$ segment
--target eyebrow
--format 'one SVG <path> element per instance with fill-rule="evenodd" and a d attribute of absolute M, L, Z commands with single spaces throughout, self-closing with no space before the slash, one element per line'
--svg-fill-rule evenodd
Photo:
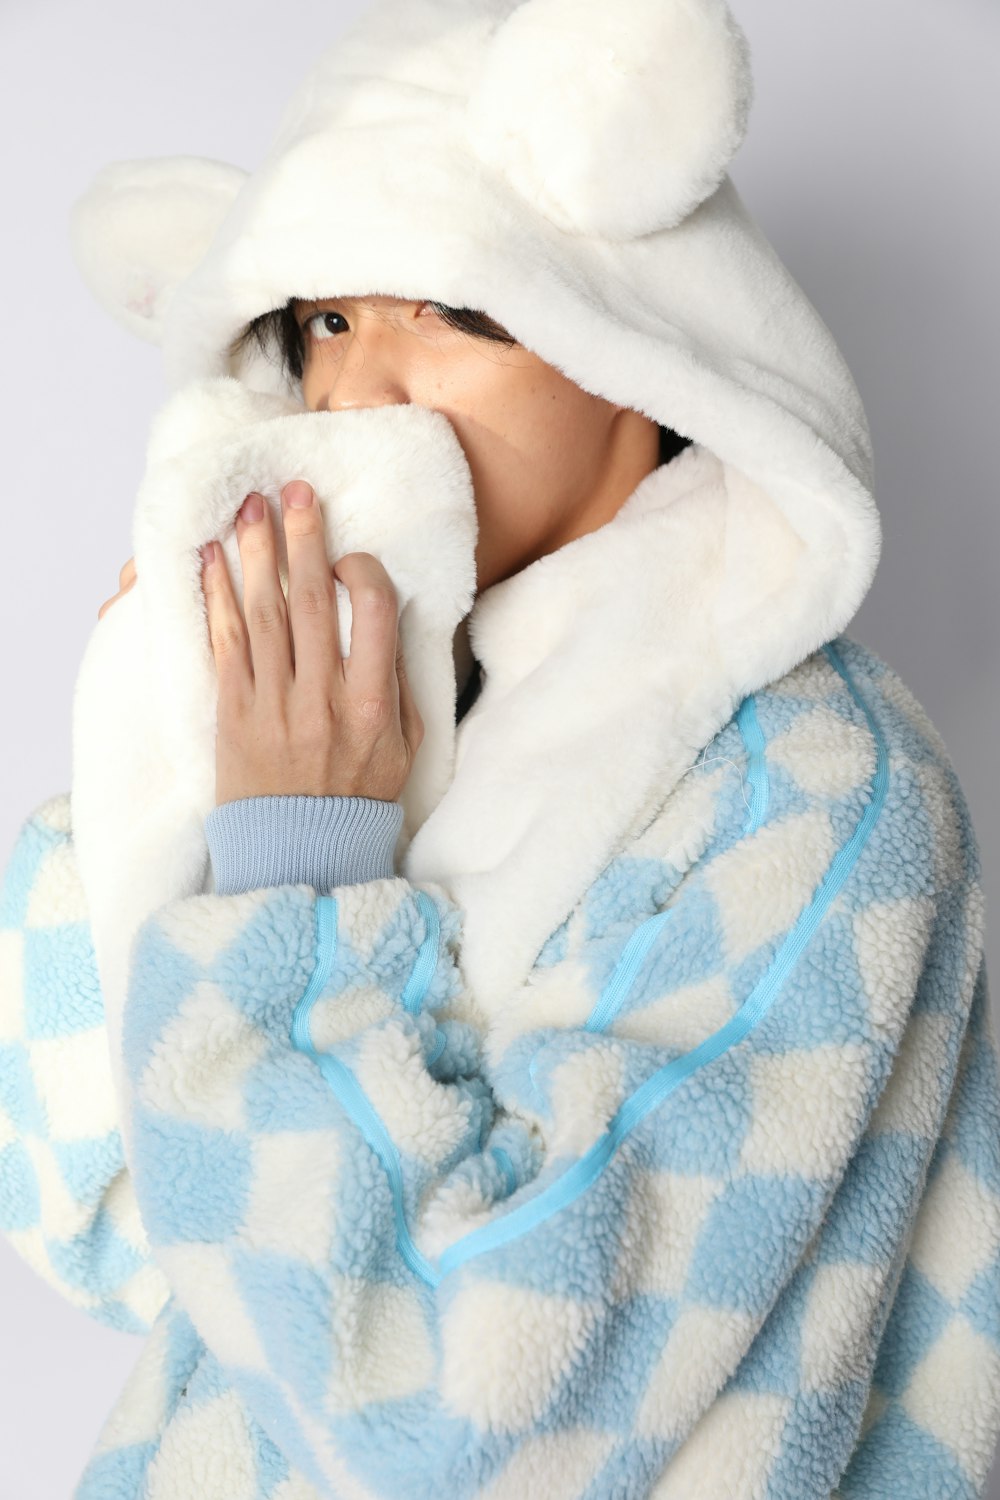
<path fill-rule="evenodd" d="M 330 302 L 347 303 L 352 299 L 341 297 L 331 296 L 317 299 L 291 298 L 293 313 L 298 314 L 306 310 L 313 309 Z"/>
<path fill-rule="evenodd" d="M 352 297 L 333 294 L 329 296 L 316 299 L 308 299 L 293 297 L 291 301 L 293 310 L 296 314 L 306 309 L 315 309 L 324 304 L 332 303 L 345 306 L 354 306 L 360 303 L 367 303 L 373 298 L 385 294 L 371 294 L 371 296 Z M 389 301 L 398 304 L 421 299 L 390 298 Z"/>
<path fill-rule="evenodd" d="M 329 304 L 339 308 L 353 309 L 359 304 L 369 303 L 369 296 L 358 296 L 354 297 L 331 295 L 326 297 L 315 299 L 308 299 L 295 297 L 291 298 L 292 315 L 300 332 L 304 334 L 306 326 L 319 309 Z M 422 299 L 389 298 L 396 304 L 402 304 L 408 301 L 418 301 Z M 370 294 L 376 297 L 385 294 Z"/>

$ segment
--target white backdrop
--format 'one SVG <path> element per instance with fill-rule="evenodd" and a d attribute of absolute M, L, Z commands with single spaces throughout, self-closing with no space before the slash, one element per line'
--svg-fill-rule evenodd
<path fill-rule="evenodd" d="M 847 632 L 883 656 L 916 694 L 945 738 L 970 805 L 983 854 L 994 1014 L 1000 1018 L 1000 925 L 990 915 L 1000 869 L 1000 805 L 994 782 L 1000 728 L 996 586 L 1000 523 L 994 463 L 998 342 L 997 67 L 1000 60 L 1000 11 L 987 0 L 812 0 L 806 5 L 732 0 L 751 42 L 757 91 L 749 135 L 731 170 L 739 191 L 841 344 L 857 380 L 872 423 L 885 546 L 873 589 Z M 158 351 L 126 334 L 92 303 L 71 261 L 66 228 L 69 205 L 99 166 L 112 159 L 193 152 L 254 168 L 268 144 L 281 109 L 316 51 L 334 39 L 359 4 L 305 0 L 281 7 L 252 0 L 178 0 L 156 7 L 129 0 L 0 0 L 0 127 L 4 138 L 0 268 L 4 284 L 2 385 L 4 506 L 0 600 L 0 675 L 6 704 L 0 738 L 0 860 L 5 863 L 21 822 L 42 800 L 70 786 L 70 713 L 76 673 L 100 603 L 116 591 L 118 571 L 131 552 L 130 521 L 150 417 L 163 398 Z M 141 1340 L 103 1328 L 62 1300 L 0 1240 L 0 1500 L 67 1500 L 139 1348 Z M 1000 1464 L 989 1497 L 1000 1500 Z"/>

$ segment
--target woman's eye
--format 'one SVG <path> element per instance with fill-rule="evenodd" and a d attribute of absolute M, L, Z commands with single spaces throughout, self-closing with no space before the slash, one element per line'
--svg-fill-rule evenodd
<path fill-rule="evenodd" d="M 325 341 L 343 331 L 343 329 L 331 326 L 336 319 L 345 324 L 343 315 L 335 311 L 322 311 L 314 314 L 305 320 L 303 327 L 304 334 L 318 342 Z"/>

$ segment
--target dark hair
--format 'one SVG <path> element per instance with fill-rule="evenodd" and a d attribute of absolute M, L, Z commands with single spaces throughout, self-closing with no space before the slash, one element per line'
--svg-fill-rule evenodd
<path fill-rule="evenodd" d="M 294 296 L 282 307 L 269 310 L 252 320 L 230 345 L 230 355 L 237 355 L 252 341 L 266 358 L 273 361 L 275 351 L 286 378 L 300 380 L 304 370 L 304 349 L 302 332 L 294 313 Z M 485 312 L 477 309 L 457 308 L 438 302 L 429 302 L 430 307 L 451 326 L 476 337 L 510 346 L 516 345 L 518 340 Z M 660 464 L 667 463 L 693 441 L 660 423 Z"/>

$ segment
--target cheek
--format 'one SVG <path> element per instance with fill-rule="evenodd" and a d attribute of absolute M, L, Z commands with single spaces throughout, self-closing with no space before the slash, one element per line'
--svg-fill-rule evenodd
<path fill-rule="evenodd" d="M 453 410 L 461 416 L 467 430 L 505 452 L 509 460 L 528 468 L 569 461 L 581 445 L 590 446 L 594 440 L 594 422 L 601 419 L 593 400 L 572 384 L 531 368 L 498 368 L 482 357 L 445 386 Z"/>
<path fill-rule="evenodd" d="M 607 440 L 607 409 L 576 389 L 567 392 L 563 389 L 542 386 L 516 412 L 522 452 L 529 470 L 540 482 L 572 491 L 577 489 L 581 479 L 594 473 Z"/>
<path fill-rule="evenodd" d="M 488 523 L 507 520 L 524 527 L 536 520 L 543 530 L 566 495 L 576 495 L 596 470 L 607 438 L 608 406 L 526 352 L 485 345 L 468 348 L 461 357 L 429 361 L 422 369 L 413 371 L 409 398 L 442 411 L 454 427 L 472 471 L 481 518 Z"/>

